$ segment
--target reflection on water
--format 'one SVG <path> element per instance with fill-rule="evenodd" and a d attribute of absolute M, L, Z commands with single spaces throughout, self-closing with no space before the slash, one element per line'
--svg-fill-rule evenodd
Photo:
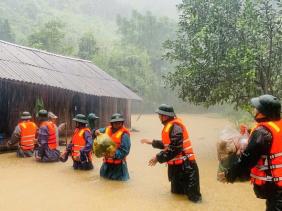
<path fill-rule="evenodd" d="M 233 184 L 221 184 L 216 181 L 216 175 L 217 165 L 215 144 L 219 130 L 229 123 L 226 120 L 203 115 L 179 115 L 186 123 L 188 127 L 199 166 L 200 170 L 201 187 L 204 201 L 200 204 L 193 204 L 187 200 L 185 196 L 179 195 L 172 195 L 170 192 L 170 185 L 167 179 L 167 170 L 165 165 L 158 165 L 155 167 L 148 167 L 147 162 L 158 150 L 153 149 L 146 145 L 141 145 L 138 141 L 142 138 L 160 138 L 161 127 L 157 115 L 144 115 L 136 122 L 136 116 L 133 116 L 132 121 L 133 127 L 141 132 L 132 133 L 132 148 L 131 153 L 127 160 L 128 162 L 131 180 L 127 182 L 108 181 L 99 177 L 99 169 L 101 164 L 101 160 L 94 159 L 95 169 L 92 171 L 75 171 L 71 168 L 72 163 L 70 158 L 66 163 L 48 163 L 44 164 L 35 162 L 33 158 L 21 159 L 16 158 L 15 153 L 4 154 L 0 155 L 0 210 L 37 210 L 88 210 L 210 210 L 221 211 L 230 210 L 265 210 L 264 200 L 256 199 L 249 183 Z"/>

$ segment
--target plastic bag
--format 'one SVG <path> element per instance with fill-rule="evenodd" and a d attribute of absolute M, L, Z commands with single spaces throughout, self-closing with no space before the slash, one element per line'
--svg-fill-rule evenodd
<path fill-rule="evenodd" d="M 112 157 L 114 154 L 116 150 L 116 143 L 112 141 L 112 139 L 106 134 L 100 134 L 94 139 L 93 150 L 94 153 L 96 157 L 104 157 L 102 156 Z"/>
<path fill-rule="evenodd" d="M 236 162 L 241 153 L 244 151 L 247 146 L 248 142 L 249 135 L 247 131 L 248 130 L 244 130 L 244 134 L 242 134 L 242 129 L 240 132 L 235 129 L 230 127 L 226 127 L 221 131 L 219 136 L 219 140 L 217 143 L 217 152 L 219 163 L 218 172 L 223 172 L 225 171 L 232 166 L 232 163 Z M 242 178 L 241 181 L 245 180 L 245 178 Z"/>
<path fill-rule="evenodd" d="M 237 152 L 238 147 L 239 149 L 239 140 L 241 135 L 240 134 L 238 131 L 230 127 L 226 127 L 221 131 L 219 136 L 219 140 L 217 143 L 217 150 L 218 160 L 220 161 L 224 160 L 230 156 L 230 155 L 238 153 Z"/>

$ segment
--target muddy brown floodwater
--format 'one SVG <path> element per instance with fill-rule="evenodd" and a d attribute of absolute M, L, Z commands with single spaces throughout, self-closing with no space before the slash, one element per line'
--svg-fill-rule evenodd
<path fill-rule="evenodd" d="M 258 211 L 266 209 L 263 200 L 256 199 L 250 183 L 222 184 L 216 181 L 216 175 L 217 165 L 215 144 L 220 130 L 230 122 L 213 114 L 189 115 L 180 115 L 188 127 L 200 170 L 201 190 L 204 201 L 200 204 L 193 204 L 187 200 L 185 196 L 174 195 L 170 193 L 170 185 L 167 179 L 167 169 L 165 165 L 158 164 L 154 167 L 148 167 L 147 162 L 158 150 L 153 149 L 149 146 L 140 144 L 139 139 L 144 138 L 160 138 L 161 125 L 157 115 L 144 115 L 136 122 L 137 116 L 132 116 L 132 127 L 140 131 L 131 134 L 132 146 L 130 155 L 127 159 L 131 178 L 129 182 L 116 182 L 104 180 L 99 177 L 99 170 L 102 160 L 94 159 L 95 169 L 89 172 L 73 171 L 71 159 L 66 163 L 52 163 L 48 164 L 36 163 L 33 158 L 21 159 L 17 158 L 14 153 L 0 154 L 0 211 L 17 210 L 21 211 L 28 210 L 40 211 L 89 210 L 139 211 L 156 210 L 200 210 L 223 211 L 254 210 Z"/>

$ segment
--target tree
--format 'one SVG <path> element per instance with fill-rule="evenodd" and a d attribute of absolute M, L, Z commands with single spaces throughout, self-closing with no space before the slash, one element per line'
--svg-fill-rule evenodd
<path fill-rule="evenodd" d="M 66 51 L 67 47 L 64 46 L 64 39 L 65 35 L 64 28 L 64 24 L 60 21 L 55 20 L 51 20 L 46 23 L 35 32 L 31 34 L 28 38 L 28 42 L 31 47 L 42 49 L 50 52 L 57 53 L 62 53 L 62 54 Z"/>
<path fill-rule="evenodd" d="M 243 1 L 237 0 L 200 0 L 196 1 L 188 0 L 184 0 L 178 7 L 181 13 L 180 18 L 177 39 L 166 41 L 164 45 L 166 49 L 165 58 L 176 65 L 176 71 L 169 73 L 166 77 L 166 84 L 173 89 L 177 89 L 180 97 L 185 101 L 189 101 L 195 104 L 202 104 L 208 106 L 218 104 L 229 103 L 234 104 L 236 108 L 240 107 L 245 108 L 249 101 L 250 97 L 256 96 L 261 94 L 268 93 L 282 97 L 281 87 L 282 65 L 282 42 L 281 19 L 281 6 L 271 5 L 273 1 L 247 0 Z"/>
<path fill-rule="evenodd" d="M 99 51 L 99 55 L 94 58 L 94 62 L 111 75 L 116 78 L 136 93 L 144 98 L 144 104 L 148 105 L 152 105 L 155 101 L 157 97 L 157 90 L 156 77 L 153 73 L 150 64 L 150 58 L 146 51 L 130 45 L 124 46 L 120 44 L 115 44 L 112 49 L 105 51 L 105 49 Z"/>
<path fill-rule="evenodd" d="M 133 10 L 130 18 L 118 16 L 117 18 L 118 32 L 121 37 L 121 41 L 122 45 L 128 45 L 135 46 L 148 52 L 153 70 L 155 73 L 160 75 L 165 72 L 166 73 L 167 68 L 167 64 L 161 59 L 162 53 L 162 43 L 166 40 L 174 37 L 175 31 L 175 26 L 174 22 L 165 17 L 159 18 L 155 16 L 150 12 L 146 12 L 144 15 L 134 10 Z"/>
<path fill-rule="evenodd" d="M 0 40 L 8 41 L 9 42 L 13 42 L 15 41 L 14 34 L 12 33 L 10 25 L 8 20 L 7 19 L 3 20 L 0 19 Z"/>
<path fill-rule="evenodd" d="M 117 18 L 118 32 L 120 36 L 119 45 L 124 47 L 118 49 L 121 51 L 125 51 L 126 57 L 129 58 L 131 50 L 127 51 L 129 49 L 135 49 L 135 59 L 142 60 L 144 65 L 143 54 L 147 59 L 146 65 L 143 66 L 143 70 L 134 65 L 132 69 L 128 64 L 127 67 L 118 65 L 113 69 L 115 72 L 119 66 L 122 70 L 126 69 L 125 74 L 130 74 L 131 78 L 127 76 L 120 78 L 121 74 L 115 75 L 119 80 L 124 81 L 133 89 L 138 90 L 138 94 L 144 98 L 144 105 L 149 112 L 156 108 L 159 104 L 163 102 L 176 104 L 178 100 L 173 92 L 163 88 L 164 85 L 162 75 L 167 74 L 172 67 L 168 62 L 162 59 L 163 50 L 162 48 L 162 44 L 165 40 L 174 38 L 175 34 L 176 24 L 171 20 L 166 17 L 156 17 L 150 11 L 143 14 L 136 11 L 133 11 L 130 17 L 124 17 L 118 16 Z M 121 62 L 126 58 L 120 57 Z M 140 74 L 140 71 L 144 71 L 143 75 Z M 133 78 L 137 76 L 137 80 Z"/>
<path fill-rule="evenodd" d="M 98 49 L 95 39 L 92 33 L 88 32 L 90 33 L 86 33 L 80 38 L 79 45 L 79 50 L 78 55 L 80 58 L 89 60 L 93 59 L 95 54 L 97 53 Z"/>

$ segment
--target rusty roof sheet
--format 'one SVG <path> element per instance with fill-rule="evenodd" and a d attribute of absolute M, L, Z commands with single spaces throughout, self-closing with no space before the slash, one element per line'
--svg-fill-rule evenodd
<path fill-rule="evenodd" d="M 43 51 L 22 46 L 21 46 L 6 42 L 0 40 L 0 78 L 35 84 L 44 85 L 92 95 L 137 100 L 143 100 L 140 97 L 114 78 L 89 61 L 58 55 Z"/>

